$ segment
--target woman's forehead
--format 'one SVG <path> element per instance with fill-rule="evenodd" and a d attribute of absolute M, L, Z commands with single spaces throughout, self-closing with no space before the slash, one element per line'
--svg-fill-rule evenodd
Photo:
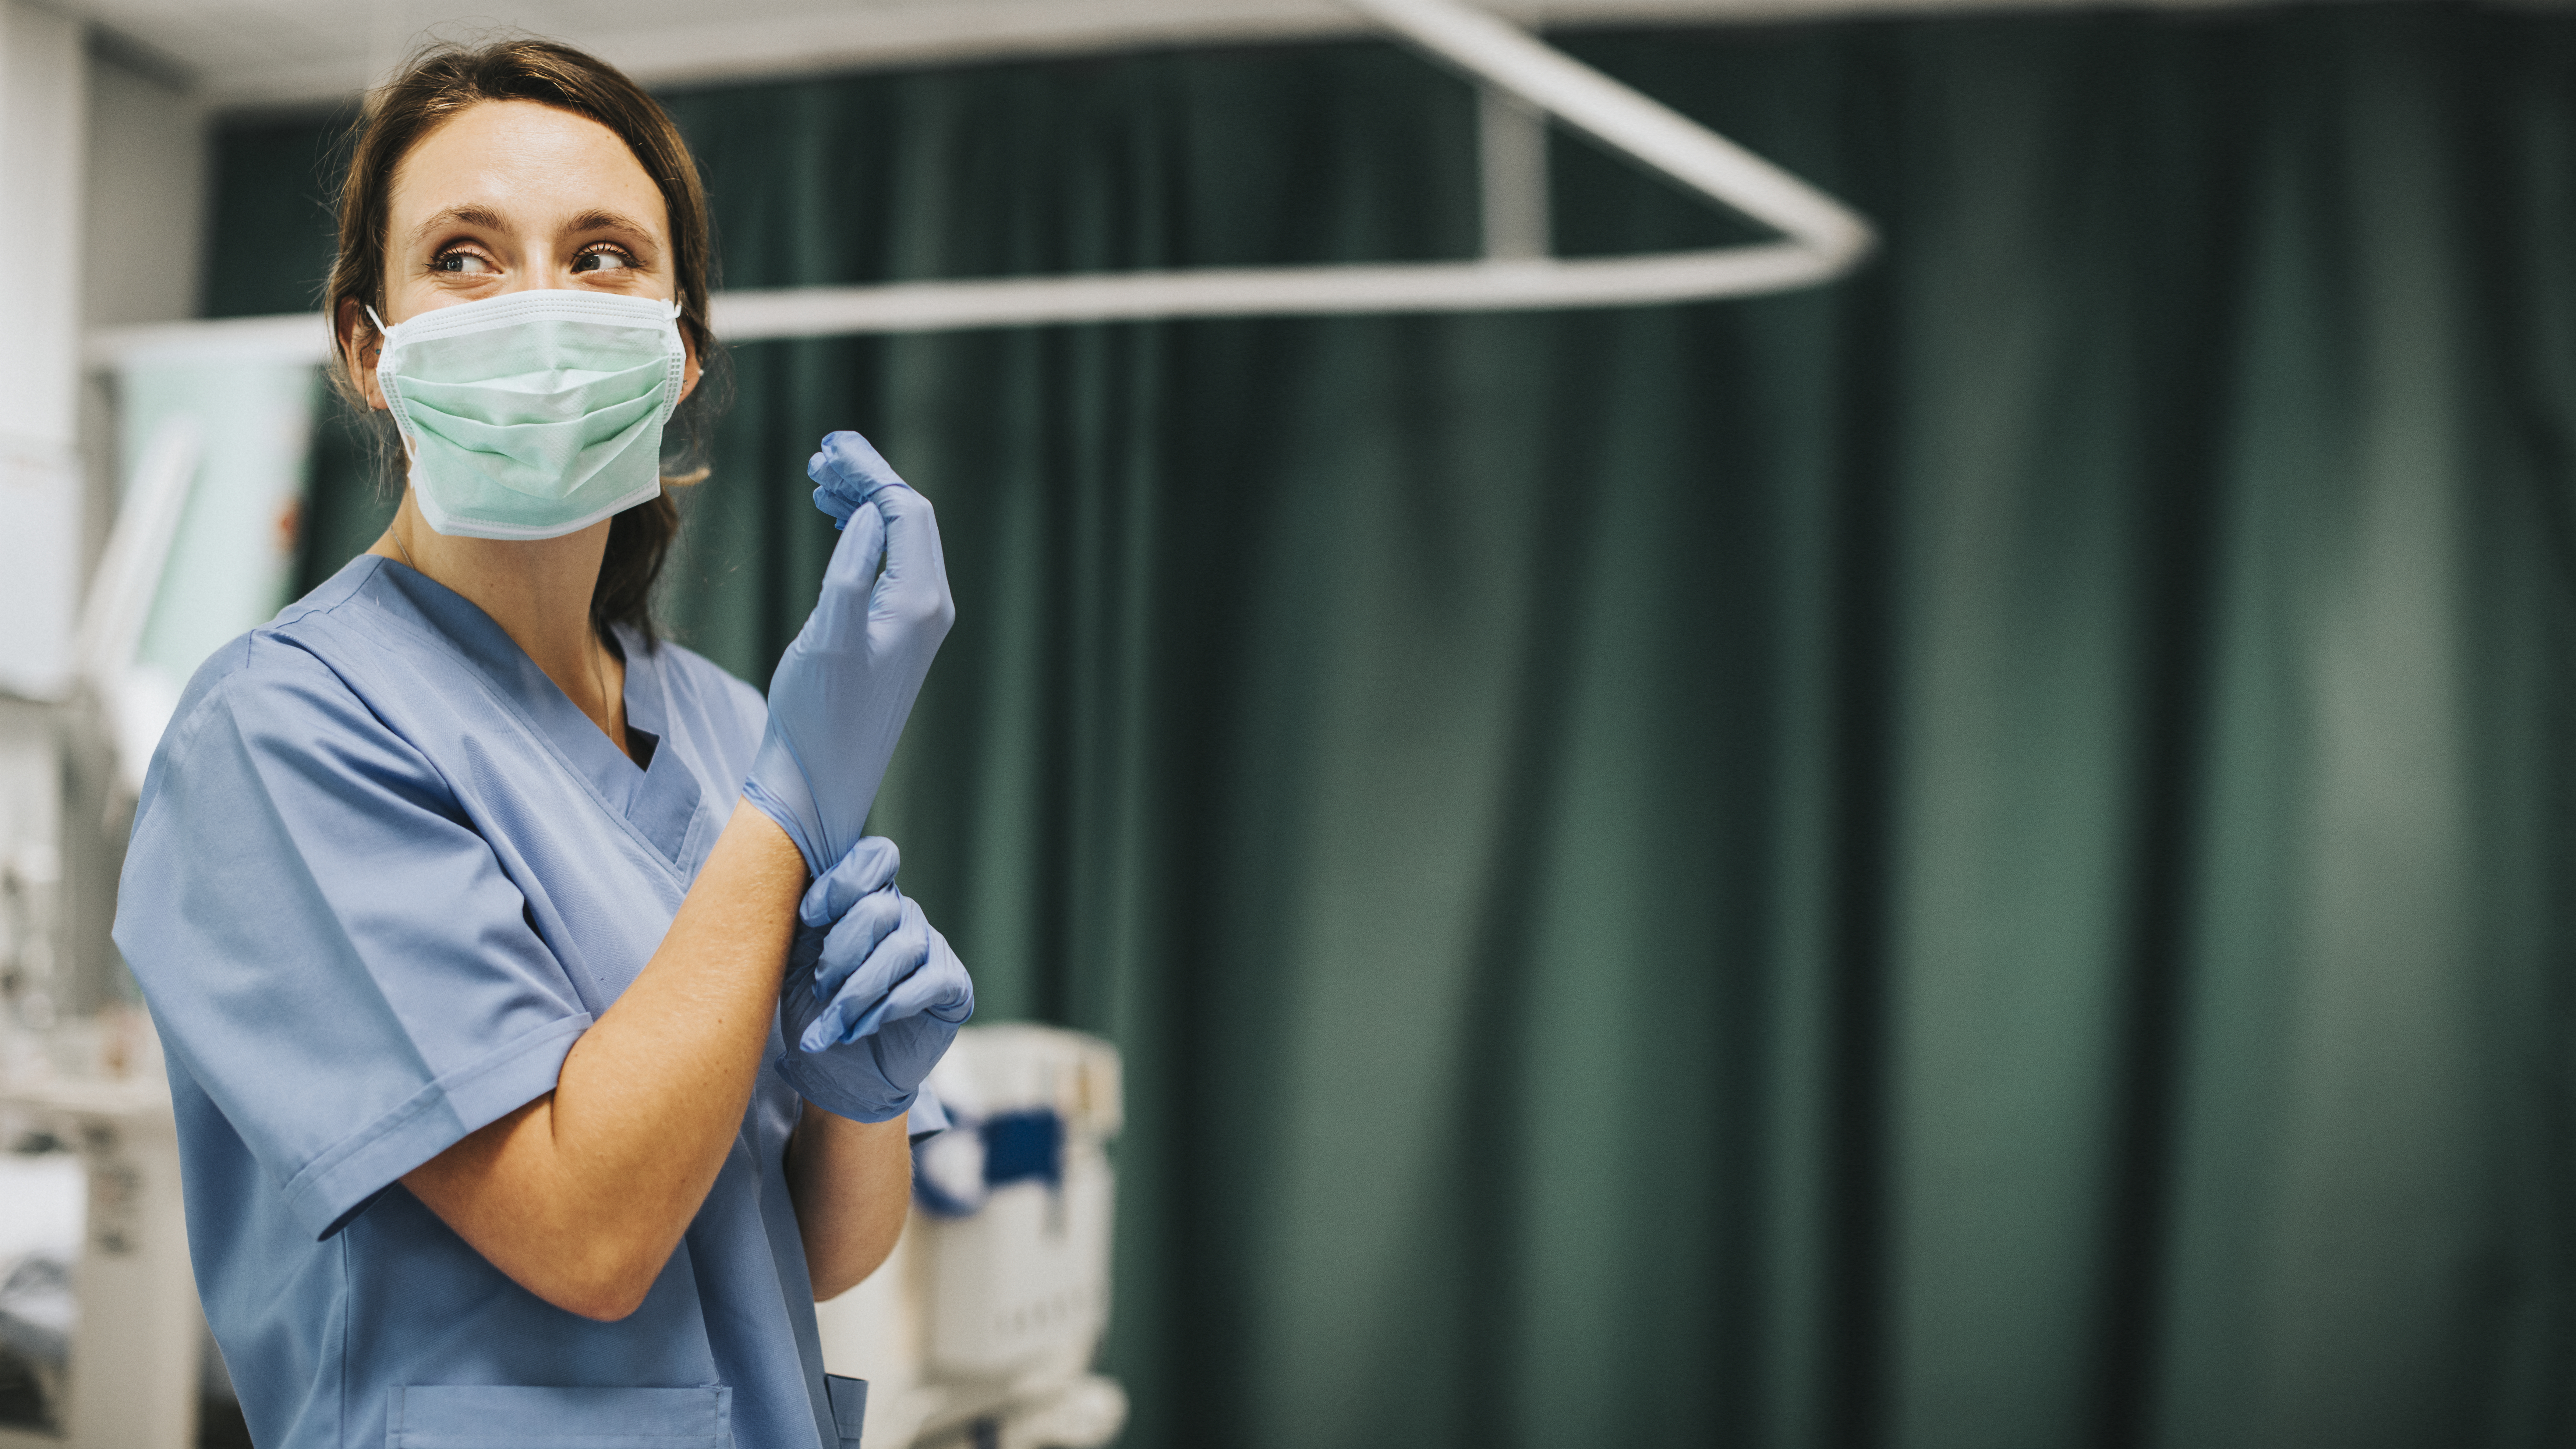
<path fill-rule="evenodd" d="M 443 215 L 472 213 L 481 225 L 552 230 L 595 216 L 627 219 L 660 237 L 667 232 L 667 217 L 661 192 L 626 143 L 606 125 L 576 113 L 530 101 L 485 101 L 469 106 L 427 133 L 406 152 L 394 171 L 389 219 L 398 245 L 409 228 Z"/>

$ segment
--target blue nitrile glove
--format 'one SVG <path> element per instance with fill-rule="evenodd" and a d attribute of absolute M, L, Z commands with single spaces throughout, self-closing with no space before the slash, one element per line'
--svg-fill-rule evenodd
<path fill-rule="evenodd" d="M 857 433 L 831 433 L 808 465 L 818 501 L 845 529 L 828 565 L 819 601 L 771 677 L 767 730 L 743 790 L 744 798 L 775 820 L 797 845 L 813 875 L 820 877 L 855 846 L 906 719 L 954 613 L 933 509 Z"/>
<path fill-rule="evenodd" d="M 910 1109 L 923 1082 L 973 1010 L 973 983 L 944 939 L 894 885 L 900 855 L 889 840 L 869 836 L 810 888 L 799 908 L 799 928 L 780 998 L 781 1074 L 805 1099 L 841 1116 L 868 1123 L 888 1120 Z"/>
<path fill-rule="evenodd" d="M 812 496 L 816 507 L 834 518 L 836 529 L 845 530 L 854 514 L 866 504 L 872 494 L 885 483 L 904 484 L 899 475 L 863 435 L 845 430 L 828 435 L 808 466 L 809 478 L 816 483 Z"/>

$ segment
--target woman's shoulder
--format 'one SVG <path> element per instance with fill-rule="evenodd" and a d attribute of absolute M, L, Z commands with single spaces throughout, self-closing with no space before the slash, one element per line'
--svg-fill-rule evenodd
<path fill-rule="evenodd" d="M 362 590 L 373 571 L 373 557 L 363 555 L 266 621 L 226 642 L 199 665 L 182 694 L 173 726 L 196 706 L 211 701 L 227 706 L 239 701 L 301 698 L 316 687 L 347 693 L 347 687 L 329 661 L 333 654 L 347 651 L 343 642 L 333 639 L 330 624 Z"/>
<path fill-rule="evenodd" d="M 202 665 L 180 696 L 155 751 L 151 774 L 159 774 L 167 761 L 191 753 L 200 736 L 216 729 L 263 754 L 307 755 L 321 751 L 326 741 L 382 732 L 384 726 L 339 673 L 291 634 L 264 626 L 231 640 Z"/>
<path fill-rule="evenodd" d="M 189 699 L 220 701 L 226 707 L 314 708 L 382 721 L 389 711 L 400 714 L 408 702 L 452 689 L 477 658 L 515 649 L 473 605 L 414 575 L 396 577 L 383 557 L 362 553 L 269 620 L 227 644 L 200 667 L 187 692 Z"/>
<path fill-rule="evenodd" d="M 316 689 L 326 696 L 351 692 L 330 662 L 332 654 L 346 651 L 329 626 L 364 586 L 371 574 L 372 557 L 363 556 L 264 622 L 225 643 L 198 667 L 184 692 L 174 724 L 196 703 L 216 700 L 229 707 L 245 702 L 309 700 Z"/>
<path fill-rule="evenodd" d="M 356 705 L 355 693 L 298 629 L 274 621 L 229 640 L 202 663 L 178 698 L 165 741 L 203 727 L 208 716 L 278 720 L 301 715 L 338 713 L 342 704 Z"/>
<path fill-rule="evenodd" d="M 344 572 L 263 624 L 229 640 L 199 665 L 171 707 L 144 779 L 143 800 L 150 802 L 179 762 L 211 753 L 249 764 L 258 760 L 302 760 L 309 769 L 327 755 L 347 763 L 359 755 L 371 756 L 368 769 L 413 773 L 420 764 L 350 676 L 349 658 L 368 649 L 366 640 L 340 637 L 325 621 L 355 592 Z"/>

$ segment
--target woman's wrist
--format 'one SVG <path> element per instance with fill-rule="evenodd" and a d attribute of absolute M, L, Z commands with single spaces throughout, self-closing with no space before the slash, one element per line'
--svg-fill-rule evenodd
<path fill-rule="evenodd" d="M 794 877 L 798 897 L 811 878 L 802 852 L 775 819 L 740 796 L 719 841 L 718 849 L 733 845 L 749 854 L 751 865 L 765 875 L 772 871 Z"/>

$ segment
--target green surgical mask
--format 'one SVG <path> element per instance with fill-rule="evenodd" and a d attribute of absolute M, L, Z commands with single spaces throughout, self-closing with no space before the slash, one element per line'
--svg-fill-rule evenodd
<path fill-rule="evenodd" d="M 425 522 L 443 535 L 519 540 L 559 537 L 658 495 L 662 431 L 682 389 L 686 358 L 673 301 L 573 291 L 520 291 L 429 311 L 383 332 L 376 374 L 406 446 L 409 482 Z"/>

